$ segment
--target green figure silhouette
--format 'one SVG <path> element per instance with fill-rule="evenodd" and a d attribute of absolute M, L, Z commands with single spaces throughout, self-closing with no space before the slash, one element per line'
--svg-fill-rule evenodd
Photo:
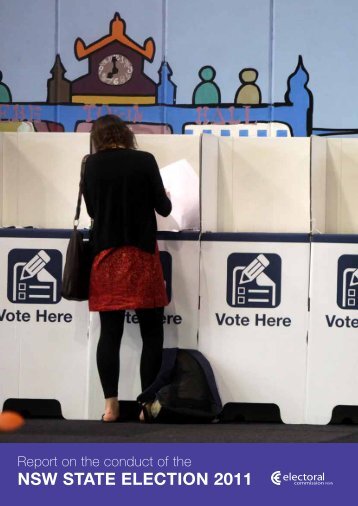
<path fill-rule="evenodd" d="M 221 101 L 221 96 L 220 89 L 214 81 L 216 74 L 216 72 L 214 68 L 210 66 L 205 66 L 200 69 L 198 74 L 202 82 L 198 84 L 194 90 L 193 95 L 193 103 L 196 105 L 200 105 L 219 104 Z"/>
<path fill-rule="evenodd" d="M 0 103 L 7 103 L 12 101 L 11 93 L 9 87 L 4 83 L 2 83 L 2 73 L 0 70 Z"/>

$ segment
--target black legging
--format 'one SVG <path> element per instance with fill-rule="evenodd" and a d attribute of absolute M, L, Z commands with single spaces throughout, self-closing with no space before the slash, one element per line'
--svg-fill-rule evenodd
<path fill-rule="evenodd" d="M 124 324 L 125 310 L 118 310 L 116 311 L 110 311 L 100 312 L 101 327 L 101 331 L 97 349 L 97 366 L 105 398 L 118 397 L 118 387 L 120 364 L 119 354 Z M 158 373 L 161 366 L 162 359 L 163 339 L 163 308 L 152 308 L 150 309 L 137 309 L 136 312 L 139 322 L 140 330 L 143 343 L 140 365 L 141 386 L 143 391 L 152 384 Z"/>

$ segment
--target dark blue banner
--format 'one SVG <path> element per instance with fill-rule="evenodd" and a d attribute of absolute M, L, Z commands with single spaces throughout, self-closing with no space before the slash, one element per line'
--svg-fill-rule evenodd
<path fill-rule="evenodd" d="M 88 506 L 101 504 L 105 501 L 112 501 L 106 504 L 127 504 L 132 506 L 159 505 L 182 506 L 211 504 L 274 505 L 337 505 L 352 501 L 357 489 L 356 468 L 357 444 L 131 444 L 1 444 L 0 479 L 2 504 L 6 504 L 5 498 L 14 505 L 29 504 L 56 506 L 61 505 L 84 504 Z"/>

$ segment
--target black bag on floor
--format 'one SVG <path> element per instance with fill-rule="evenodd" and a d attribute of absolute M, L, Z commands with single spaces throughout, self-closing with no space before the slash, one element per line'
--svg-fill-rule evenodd
<path fill-rule="evenodd" d="M 213 421 L 223 409 L 212 369 L 208 361 L 199 351 L 190 349 L 167 348 L 163 350 L 163 359 L 161 369 L 155 382 L 138 397 L 138 402 L 145 403 L 154 400 L 151 411 L 154 420 L 160 423 L 204 423 Z"/>

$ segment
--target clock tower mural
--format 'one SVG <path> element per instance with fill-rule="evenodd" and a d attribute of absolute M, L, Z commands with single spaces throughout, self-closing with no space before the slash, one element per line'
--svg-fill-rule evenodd
<path fill-rule="evenodd" d="M 76 79 L 72 83 L 72 103 L 101 104 L 156 104 L 157 84 L 144 74 L 144 64 L 145 60 L 152 62 L 155 54 L 155 44 L 153 38 L 148 38 L 141 47 L 126 35 L 126 25 L 117 12 L 110 24 L 110 33 L 101 39 L 87 46 L 79 37 L 75 42 L 75 54 L 78 60 L 88 59 L 89 68 L 87 74 Z"/>
<path fill-rule="evenodd" d="M 156 81 L 145 74 L 145 65 L 153 63 L 156 51 L 155 43 L 152 36 L 138 43 L 126 34 L 126 23 L 117 11 L 111 19 L 108 32 L 97 40 L 85 41 L 77 37 L 78 32 L 72 32 L 70 45 L 66 45 L 65 55 L 54 54 L 54 63 L 47 78 L 47 96 L 45 101 L 22 102 L 6 84 L 0 83 L 0 131 L 17 127 L 10 123 L 31 122 L 34 131 L 90 132 L 92 122 L 100 116 L 108 113 L 118 115 L 129 124 L 135 133 L 157 133 L 194 134 L 191 125 L 201 125 L 204 130 L 211 130 L 205 125 L 267 124 L 272 122 L 281 123 L 280 135 L 306 136 L 312 133 L 313 97 L 308 87 L 309 75 L 300 56 L 295 70 L 287 78 L 287 91 L 283 102 L 267 103 L 262 100 L 260 72 L 251 65 L 243 67 L 238 74 L 241 82 L 238 90 L 236 82 L 231 84 L 230 96 L 224 100 L 221 86 L 230 87 L 230 80 L 208 60 L 205 65 L 194 67 L 189 54 L 184 61 L 192 66 L 182 68 L 182 82 L 192 79 L 191 97 L 188 102 L 177 101 L 177 85 L 173 78 L 174 73 L 167 59 L 167 53 L 176 61 L 184 58 L 179 50 L 167 51 L 168 42 L 163 38 L 167 28 L 167 18 L 163 15 L 162 36 L 162 59 Z M 73 60 L 71 45 L 76 59 L 85 63 L 87 71 L 81 76 L 76 70 L 76 65 L 70 66 L 68 51 Z M 19 65 L 14 65 L 11 69 L 5 68 L 6 78 L 13 86 L 14 78 L 19 71 Z M 190 29 L 180 33 L 180 42 L 190 36 Z M 146 15 L 147 4 L 143 2 L 142 20 L 148 21 Z M 96 18 L 88 21 L 87 33 L 93 28 Z M 159 34 L 158 23 L 154 23 L 154 34 Z M 68 78 L 66 69 L 77 78 Z M 231 66 L 233 61 L 228 52 L 228 62 Z M 55 44 L 53 50 L 59 49 L 62 44 Z M 3 65 L 0 70 L 0 82 L 4 70 Z M 39 86 L 32 89 L 40 94 Z M 197 74 L 201 79 L 197 83 Z M 220 37 L 214 40 L 220 42 Z"/>

